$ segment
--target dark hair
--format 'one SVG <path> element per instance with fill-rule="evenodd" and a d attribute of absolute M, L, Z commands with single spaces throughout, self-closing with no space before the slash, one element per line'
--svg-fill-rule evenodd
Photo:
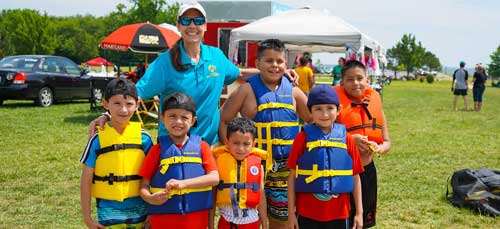
<path fill-rule="evenodd" d="M 285 50 L 285 45 L 281 40 L 277 39 L 267 39 L 263 41 L 262 41 L 259 46 L 258 49 L 258 54 L 257 58 L 260 60 L 262 56 L 264 51 L 270 49 L 280 52 L 284 52 Z"/>
<path fill-rule="evenodd" d="M 300 57 L 299 61 L 301 66 L 306 66 L 306 65 L 309 60 L 306 56 L 301 56 L 303 57 Z"/>
<path fill-rule="evenodd" d="M 339 60 L 342 60 L 345 65 L 346 59 L 344 57 L 340 57 Z"/>
<path fill-rule="evenodd" d="M 107 83 L 105 91 L 105 95 L 104 100 L 109 100 L 113 95 L 117 95 L 130 96 L 137 100 L 138 100 L 138 95 L 137 90 L 134 83 L 131 81 L 125 78 L 115 78 Z"/>
<path fill-rule="evenodd" d="M 170 52 L 170 56 L 171 62 L 175 70 L 179 72 L 183 72 L 187 70 L 187 67 L 182 64 L 181 57 L 180 45 L 182 41 L 182 38 L 181 38 L 171 47 Z"/>
<path fill-rule="evenodd" d="M 193 115 L 194 116 L 196 116 L 196 108 L 195 103 L 191 96 L 181 92 L 175 92 L 166 97 L 163 101 L 162 106 L 161 114 L 164 114 L 166 110 L 171 109 L 182 109 L 190 111 Z"/>
<path fill-rule="evenodd" d="M 228 139 L 230 135 L 235 132 L 247 133 L 251 133 L 253 137 L 257 136 L 257 130 L 252 120 L 248 119 L 249 118 L 236 117 L 228 123 L 226 136 Z"/>
<path fill-rule="evenodd" d="M 361 62 L 357 60 L 351 60 L 349 61 L 344 63 L 344 65 L 341 70 L 342 78 L 344 77 L 346 71 L 350 69 L 356 68 L 360 68 L 366 71 L 366 69 L 365 65 Z"/>

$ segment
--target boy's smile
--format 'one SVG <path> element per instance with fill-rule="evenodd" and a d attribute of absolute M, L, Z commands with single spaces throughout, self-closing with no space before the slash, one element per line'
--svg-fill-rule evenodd
<path fill-rule="evenodd" d="M 123 127 L 124 127 L 128 124 L 131 117 L 134 113 L 138 106 L 137 100 L 133 97 L 128 95 L 117 94 L 112 96 L 107 100 L 103 100 L 103 107 L 108 110 L 111 116 L 111 124 L 114 128 L 118 130 Z"/>
<path fill-rule="evenodd" d="M 270 84 L 275 84 L 279 83 L 281 79 L 285 72 L 287 65 L 285 58 L 285 53 L 271 49 L 268 49 L 263 51 L 261 58 L 256 60 L 256 67 L 260 70 L 261 78 L 265 83 Z"/>
<path fill-rule="evenodd" d="M 175 143 L 176 138 L 177 139 L 182 141 L 186 140 L 184 138 L 186 137 L 189 130 L 194 124 L 196 120 L 191 111 L 186 110 L 182 109 L 168 109 L 161 115 L 161 119 L 165 126 L 170 136 Z"/>
<path fill-rule="evenodd" d="M 339 114 L 339 110 L 338 110 L 336 105 L 334 104 L 319 104 L 311 106 L 311 110 L 312 118 L 315 125 L 321 129 L 323 133 L 327 134 L 330 133 L 331 129 L 333 126 L 337 116 Z"/>
<path fill-rule="evenodd" d="M 365 89 L 367 85 L 367 81 L 365 72 L 362 68 L 354 67 L 356 68 L 351 68 L 347 70 L 342 78 L 340 85 L 350 97 L 358 99 L 362 98 Z"/>

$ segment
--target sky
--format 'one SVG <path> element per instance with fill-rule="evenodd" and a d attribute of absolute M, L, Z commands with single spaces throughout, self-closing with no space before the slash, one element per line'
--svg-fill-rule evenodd
<path fill-rule="evenodd" d="M 470 68 L 477 63 L 486 64 L 490 62 L 490 56 L 500 45 L 500 1 L 496 0 L 373 0 L 316 0 L 312 1 L 298 0 L 276 0 L 276 2 L 294 7 L 310 6 L 312 8 L 323 9 L 340 17 L 382 44 L 384 48 L 388 49 L 394 46 L 404 34 L 412 33 L 428 51 L 433 52 L 440 60 L 443 66 L 457 67 L 460 61 L 465 61 Z M 87 0 L 83 1 L 59 0 L 1 0 L 0 9 L 29 8 L 57 16 L 69 16 L 79 14 L 91 14 L 97 16 L 103 16 L 113 11 L 119 2 L 129 6 L 129 0 Z M 322 63 L 334 64 L 337 59 L 327 55 L 319 54 L 316 58 L 321 58 Z M 183 0 L 178 2 L 188 2 Z"/>

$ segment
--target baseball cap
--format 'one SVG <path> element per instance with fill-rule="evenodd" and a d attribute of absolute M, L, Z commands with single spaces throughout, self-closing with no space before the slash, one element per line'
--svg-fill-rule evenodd
<path fill-rule="evenodd" d="M 310 110 L 313 105 L 322 104 L 334 104 L 338 106 L 339 104 L 338 94 L 337 93 L 331 86 L 323 84 L 321 84 L 311 89 L 308 98 L 307 106 Z"/>
<path fill-rule="evenodd" d="M 137 100 L 138 99 L 138 95 L 137 90 L 135 85 L 132 81 L 125 78 L 116 78 L 108 82 L 106 86 L 105 93 L 105 100 L 107 100 L 114 95 L 128 95 L 136 99 Z"/>
<path fill-rule="evenodd" d="M 459 65 L 461 66 L 465 66 L 466 63 L 464 61 L 460 61 Z"/>
<path fill-rule="evenodd" d="M 181 17 L 184 13 L 190 9 L 195 9 L 199 11 L 203 16 L 204 17 L 206 18 L 206 13 L 203 7 L 197 2 L 193 2 L 189 3 L 185 3 L 180 6 L 178 14 L 178 17 Z"/>
<path fill-rule="evenodd" d="M 192 112 L 193 116 L 196 116 L 196 108 L 195 103 L 191 96 L 181 92 L 176 92 L 169 95 L 163 100 L 162 107 L 162 113 L 169 109 L 183 109 Z"/>

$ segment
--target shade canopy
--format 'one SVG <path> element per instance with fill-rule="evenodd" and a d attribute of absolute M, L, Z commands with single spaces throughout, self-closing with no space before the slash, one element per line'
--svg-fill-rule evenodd
<path fill-rule="evenodd" d="M 356 53 L 360 53 L 366 47 L 372 50 L 379 56 L 384 52 L 381 46 L 378 42 L 361 32 L 356 28 L 342 19 L 326 12 L 314 9 L 302 8 L 283 12 L 278 14 L 262 18 L 246 25 L 235 29 L 231 31 L 229 52 L 230 58 L 233 58 L 237 50 L 239 41 L 252 41 L 256 42 L 271 38 L 276 38 L 286 42 L 288 50 L 295 50 L 315 52 L 344 52 L 348 49 Z M 386 56 L 383 56 L 384 61 Z"/>
<path fill-rule="evenodd" d="M 90 59 L 84 63 L 90 66 L 103 66 L 101 65 L 107 66 L 111 66 L 115 65 L 113 63 L 109 61 L 104 58 L 100 57 L 95 57 L 97 58 Z"/>
<path fill-rule="evenodd" d="M 171 30 L 148 22 L 144 23 L 140 23 L 122 26 L 103 39 L 99 48 L 120 51 L 126 51 L 130 50 L 134 52 L 147 53 L 155 53 L 164 52 L 174 45 L 176 41 L 181 37 L 178 34 Z"/>

